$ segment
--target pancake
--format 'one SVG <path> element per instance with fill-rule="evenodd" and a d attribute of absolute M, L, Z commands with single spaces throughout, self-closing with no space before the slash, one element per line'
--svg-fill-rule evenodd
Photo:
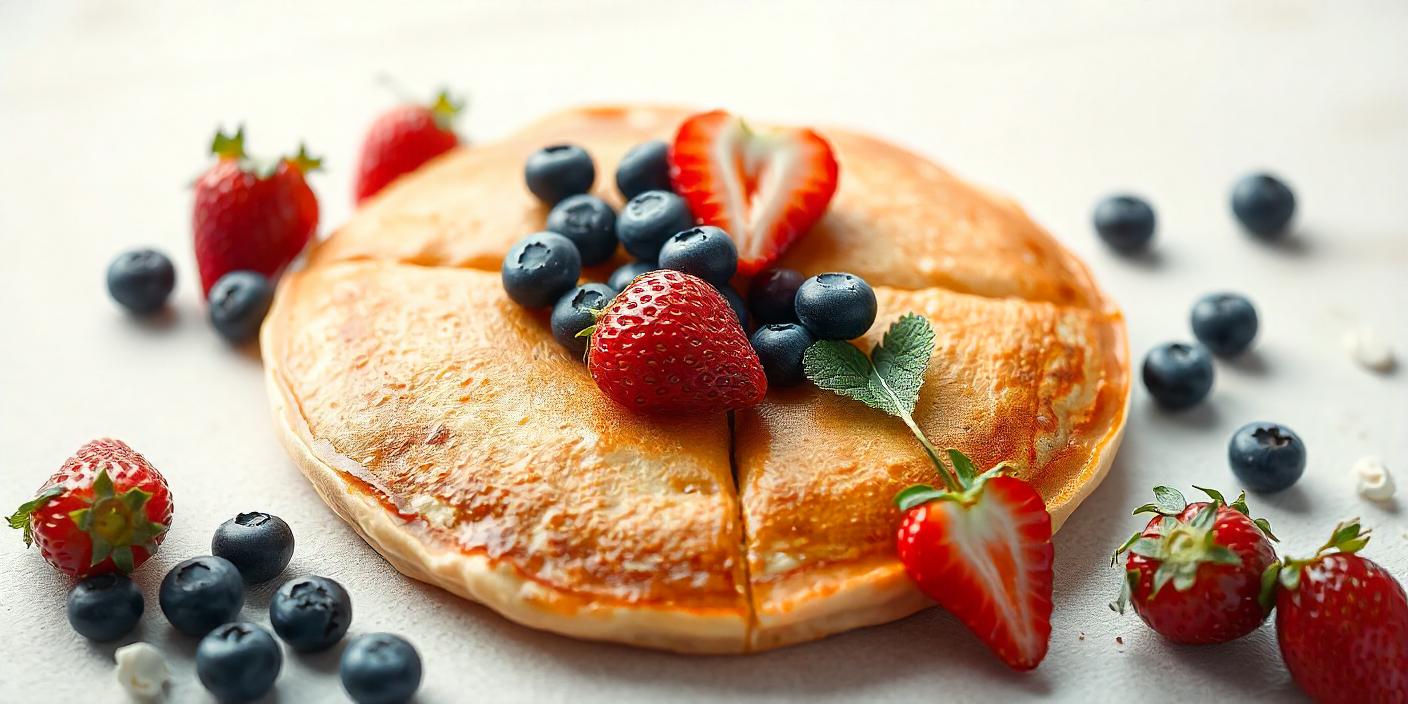
<path fill-rule="evenodd" d="M 893 551 L 899 516 L 892 499 L 903 487 L 941 482 L 917 441 L 900 420 L 840 396 L 806 388 L 772 392 L 761 406 L 736 412 L 735 458 L 743 510 L 755 621 L 753 647 L 764 648 L 817 637 L 831 631 L 893 620 L 925 606 L 927 602 L 905 575 Z M 936 332 L 936 345 L 913 418 L 936 448 L 960 448 L 984 470 L 1006 460 L 1043 495 L 1056 528 L 1102 477 L 1114 452 L 1125 404 L 1125 356 L 1118 315 L 1019 299 L 990 299 L 936 289 L 909 291 L 878 287 L 879 317 L 859 346 L 869 351 L 893 321 L 908 311 L 926 316 Z"/>
<path fill-rule="evenodd" d="M 474 600 L 529 626 L 574 636 L 687 652 L 732 653 L 765 649 L 900 617 L 927 605 L 893 558 L 894 493 L 906 484 L 934 479 L 917 445 L 898 420 L 812 387 L 771 392 L 763 405 L 735 415 L 671 420 L 633 416 L 601 396 L 583 365 L 552 341 L 544 313 L 525 311 L 505 299 L 497 274 L 503 254 L 524 234 L 542 229 L 546 213 L 521 183 L 526 154 L 552 142 L 575 142 L 594 154 L 598 195 L 620 206 L 612 178 L 618 158 L 641 140 L 669 138 L 688 110 L 659 107 L 595 107 L 552 115 L 501 141 L 454 150 L 391 185 L 309 255 L 304 270 L 284 276 L 260 339 L 277 427 L 291 455 L 327 503 L 401 572 Z M 984 465 L 1011 460 L 1042 494 L 1057 526 L 1102 479 L 1118 446 L 1130 386 L 1123 320 L 1080 263 L 1011 202 L 969 185 L 929 161 L 890 144 L 842 130 L 821 129 L 841 164 L 840 186 L 826 216 L 781 262 L 805 272 L 854 271 L 876 287 L 882 314 L 863 343 L 872 345 L 896 315 L 913 310 L 933 321 L 939 341 L 916 416 L 937 446 L 958 446 Z"/>

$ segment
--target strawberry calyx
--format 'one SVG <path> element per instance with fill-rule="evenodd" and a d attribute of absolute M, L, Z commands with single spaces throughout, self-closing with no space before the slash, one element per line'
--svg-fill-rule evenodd
<path fill-rule="evenodd" d="M 927 484 L 912 485 L 900 491 L 895 497 L 896 504 L 902 512 L 935 501 L 953 501 L 965 507 L 973 505 L 980 497 L 984 485 L 989 479 L 1009 473 L 1010 466 L 1003 462 L 986 471 L 980 472 L 974 462 L 961 451 L 951 448 L 944 451 L 952 467 L 951 471 L 947 468 L 927 440 L 916 431 L 947 488 L 939 489 Z"/>
<path fill-rule="evenodd" d="M 1330 554 L 1354 554 L 1364 548 L 1370 540 L 1370 530 L 1363 529 L 1358 518 L 1350 518 L 1338 523 L 1332 532 L 1331 537 L 1309 558 L 1298 558 L 1286 557 L 1282 561 L 1273 563 L 1262 573 L 1260 600 L 1263 606 L 1267 608 L 1275 601 L 1275 589 L 1279 586 L 1290 591 L 1298 589 L 1304 569 L 1308 565 Z"/>
<path fill-rule="evenodd" d="M 1155 501 L 1136 508 L 1131 514 L 1154 513 L 1164 517 L 1155 527 L 1157 538 L 1143 535 L 1148 529 L 1136 532 L 1113 553 L 1111 567 L 1127 552 L 1158 561 L 1148 599 L 1152 600 L 1164 587 L 1171 584 L 1176 591 L 1187 591 L 1195 584 L 1199 567 L 1204 564 L 1241 565 L 1243 560 L 1235 551 L 1217 542 L 1214 527 L 1219 509 L 1227 507 L 1246 515 L 1270 540 L 1277 541 L 1266 518 L 1251 518 L 1243 492 L 1231 503 L 1217 490 L 1194 486 L 1212 499 L 1187 520 L 1178 517 L 1188 508 L 1188 503 L 1179 490 L 1165 486 L 1155 486 Z M 1142 575 L 1139 568 L 1127 570 L 1120 594 L 1109 606 L 1120 614 L 1124 612 Z"/>
<path fill-rule="evenodd" d="M 244 146 L 245 132 L 242 124 L 237 127 L 236 131 L 230 134 L 226 134 L 223 129 L 218 129 L 211 142 L 210 153 L 222 160 L 244 161 L 247 157 Z"/>
<path fill-rule="evenodd" d="M 447 89 L 443 89 L 438 92 L 435 100 L 427 107 L 437 127 L 446 131 L 453 131 L 454 122 L 467 105 L 467 101 L 456 97 Z"/>
<path fill-rule="evenodd" d="M 222 129 L 218 129 L 211 142 L 210 153 L 222 161 L 235 161 L 242 171 L 255 174 L 259 179 L 265 179 L 274 175 L 281 164 L 287 164 L 292 168 L 303 174 L 321 170 L 323 163 L 322 158 L 309 153 L 305 144 L 300 143 L 297 153 L 272 160 L 264 160 L 251 157 L 245 149 L 245 130 L 241 123 L 234 132 L 228 134 Z"/>
<path fill-rule="evenodd" d="M 100 471 L 94 481 L 90 507 L 72 511 L 69 515 L 78 528 L 89 535 L 92 546 L 91 567 L 110 557 L 117 568 L 124 573 L 130 573 L 134 567 L 133 547 L 142 547 L 148 554 L 156 552 L 155 538 L 167 530 L 167 526 L 150 520 L 144 508 L 153 494 L 134 487 L 120 493 L 115 492 L 111 479 L 105 469 Z"/>

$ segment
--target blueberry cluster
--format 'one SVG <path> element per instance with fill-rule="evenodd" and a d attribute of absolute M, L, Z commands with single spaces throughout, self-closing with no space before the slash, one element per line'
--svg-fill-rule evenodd
<path fill-rule="evenodd" d="M 1231 191 L 1231 211 L 1247 232 L 1264 239 L 1275 239 L 1284 234 L 1295 212 L 1296 202 L 1294 194 L 1284 182 L 1274 176 L 1264 173 L 1252 173 L 1238 180 Z M 1132 194 L 1117 194 L 1105 198 L 1098 203 L 1093 214 L 1093 224 L 1098 235 L 1107 245 L 1119 252 L 1127 254 L 1144 250 L 1153 238 L 1156 222 L 1155 212 L 1146 200 Z"/>
<path fill-rule="evenodd" d="M 778 268 L 760 272 L 751 284 L 748 304 L 760 326 L 752 335 L 751 342 L 760 359 L 771 386 L 780 387 L 796 385 L 805 379 L 802 360 L 805 351 L 817 340 L 849 340 L 863 335 L 873 323 L 877 314 L 877 302 L 873 289 L 860 277 L 848 273 L 832 272 L 805 278 L 795 270 Z"/>
<path fill-rule="evenodd" d="M 592 158 L 584 149 L 573 145 L 553 145 L 532 153 L 525 164 L 525 181 L 530 192 L 549 208 L 545 231 L 529 235 L 515 244 L 504 258 L 500 274 L 508 297 L 526 308 L 551 309 L 550 325 L 555 339 L 577 356 L 586 351 L 587 339 L 577 334 L 594 324 L 595 315 L 638 276 L 653 270 L 665 268 L 691 273 L 715 285 L 747 327 L 747 307 L 729 283 L 737 269 L 738 253 L 731 237 L 720 228 L 697 225 L 685 201 L 671 191 L 667 145 L 659 140 L 634 146 L 624 156 L 616 172 L 616 184 L 626 203 L 618 215 L 605 201 L 589 193 L 597 174 Z M 605 264 L 615 256 L 619 246 L 635 259 L 612 272 L 606 281 L 578 284 L 583 268 Z"/>
<path fill-rule="evenodd" d="M 195 652 L 196 672 L 203 685 L 221 702 L 244 702 L 256 700 L 272 689 L 283 664 L 283 655 L 276 639 L 263 626 L 237 619 L 244 604 L 246 585 L 267 582 L 285 571 L 294 551 L 294 535 L 285 521 L 265 512 L 241 513 L 220 526 L 212 539 L 212 555 L 195 557 L 177 564 L 164 576 L 159 589 L 159 606 L 175 630 L 200 640 Z M 290 579 L 277 590 L 269 606 L 269 621 L 275 634 L 297 653 L 328 651 L 345 636 L 352 619 L 352 602 L 346 590 L 335 580 L 315 575 Z M 420 685 L 421 662 L 413 646 L 397 636 L 375 633 L 355 637 L 341 655 L 340 675 L 347 694 L 358 704 L 408 701 Z M 115 640 L 132 631 L 144 611 L 143 595 L 130 578 L 119 574 L 101 574 L 82 580 L 69 595 L 67 609 L 69 621 L 78 633 L 93 640 Z"/>
<path fill-rule="evenodd" d="M 153 316 L 164 309 L 175 285 L 175 269 L 170 259 L 162 252 L 149 248 L 139 248 L 120 253 L 109 265 L 106 278 L 109 294 L 117 303 L 134 315 L 142 317 Z M 209 321 L 218 334 L 232 344 L 243 344 L 256 336 L 272 302 L 273 286 L 268 278 L 256 272 L 241 270 L 224 274 L 212 287 L 207 298 Z"/>
<path fill-rule="evenodd" d="M 1142 378 L 1147 389 L 1158 404 L 1170 410 L 1186 409 L 1200 403 L 1211 392 L 1214 376 L 1213 356 L 1232 357 L 1247 351 L 1259 331 L 1256 307 L 1244 296 L 1232 293 L 1214 293 L 1199 299 L 1192 308 L 1190 322 L 1197 343 L 1169 342 L 1155 347 L 1145 357 L 1142 367 Z M 1228 451 L 1229 463 L 1235 475 L 1252 491 L 1271 492 L 1287 488 L 1296 482 L 1304 471 L 1306 459 L 1304 444 L 1292 430 L 1276 424 L 1260 422 L 1244 426 L 1234 433 Z"/>

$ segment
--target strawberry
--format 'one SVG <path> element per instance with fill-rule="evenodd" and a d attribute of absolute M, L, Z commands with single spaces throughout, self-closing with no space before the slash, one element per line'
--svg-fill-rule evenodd
<path fill-rule="evenodd" d="M 1029 483 L 1005 473 L 1004 464 L 979 475 L 972 461 L 956 449 L 947 451 L 954 470 L 951 476 L 925 441 L 925 446 L 949 489 L 943 490 L 924 485 L 911 486 L 895 497 L 903 515 L 897 535 L 897 552 L 902 565 L 921 591 L 947 609 L 989 646 L 1008 666 L 1020 670 L 1032 670 L 1042 661 L 1048 649 L 1051 629 L 1053 574 L 1052 522 L 1040 495 Z"/>
<path fill-rule="evenodd" d="M 432 158 L 452 149 L 459 144 L 459 138 L 452 128 L 453 121 L 463 108 L 463 103 L 455 101 L 447 92 L 442 91 L 431 105 L 408 104 L 396 107 L 382 114 L 372 123 L 362 145 L 355 185 L 355 200 L 359 205 L 400 176 L 414 171 Z"/>
<path fill-rule="evenodd" d="M 1408 599 L 1402 586 L 1383 567 L 1357 554 L 1369 541 L 1368 531 L 1362 531 L 1356 518 L 1337 525 L 1330 540 L 1309 559 L 1289 559 L 1266 570 L 1265 595 L 1269 599 L 1274 595 L 1278 641 L 1283 659 L 1294 681 L 1316 702 L 1408 702 Z"/>
<path fill-rule="evenodd" d="M 609 303 L 589 331 L 588 369 L 600 389 L 611 399 L 628 408 L 646 413 L 719 411 L 755 405 L 763 399 L 767 388 L 764 370 L 727 300 L 711 285 L 692 275 L 670 270 L 657 270 L 638 277 Z"/>
<path fill-rule="evenodd" d="M 811 129 L 792 129 L 766 134 L 755 133 L 739 118 L 720 110 L 690 116 L 678 129 L 670 154 L 673 187 L 684 198 L 701 224 L 718 226 L 734 237 L 739 254 L 738 274 L 748 277 L 772 265 L 788 247 L 803 236 L 822 217 L 837 188 L 838 166 L 829 144 Z"/>
<path fill-rule="evenodd" d="M 143 563 L 158 549 L 172 521 L 173 504 L 165 478 L 141 455 L 120 440 L 102 439 L 86 443 L 53 474 L 32 500 L 25 503 L 8 519 L 10 527 L 22 530 L 26 545 L 37 543 L 44 558 L 59 571 L 76 578 L 116 571 L 128 573 Z"/>
<path fill-rule="evenodd" d="M 1188 504 L 1181 493 L 1169 487 L 1155 487 L 1156 502 L 1138 507 L 1133 514 L 1156 513 L 1143 530 L 1134 534 L 1112 557 L 1111 566 L 1127 551 L 1125 578 L 1120 596 L 1110 607 L 1122 614 L 1129 604 L 1149 627 L 1175 643 L 1194 644 L 1221 643 L 1245 636 L 1263 623 L 1270 610 L 1259 599 L 1263 571 L 1277 560 L 1271 541 L 1276 540 L 1266 519 L 1251 519 L 1243 494 L 1229 504 L 1218 491 L 1199 488 L 1213 500 Z"/>
<path fill-rule="evenodd" d="M 194 244 L 203 292 L 208 295 L 210 289 L 221 276 L 234 270 L 252 270 L 272 278 L 295 258 L 309 242 L 317 226 L 319 215 L 317 199 L 305 180 L 306 174 L 320 168 L 322 161 L 309 155 L 302 145 L 296 155 L 265 164 L 257 164 L 245 155 L 244 134 L 242 126 L 234 135 L 217 132 L 210 150 L 219 160 L 195 182 L 195 202 L 193 216 Z"/>

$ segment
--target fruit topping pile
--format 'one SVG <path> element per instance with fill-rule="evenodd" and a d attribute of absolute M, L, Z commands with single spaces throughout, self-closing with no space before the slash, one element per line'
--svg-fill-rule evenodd
<path fill-rule="evenodd" d="M 554 338 L 573 355 L 585 355 L 590 374 L 606 396 L 634 411 L 646 413 L 699 413 L 740 408 L 761 402 L 768 386 L 783 387 L 803 382 L 802 355 L 818 340 L 849 340 L 865 334 L 877 315 L 875 292 L 857 275 L 835 272 L 812 276 L 770 266 L 821 219 L 837 185 L 838 167 L 827 142 L 810 129 L 755 133 L 736 117 L 717 110 L 685 119 L 672 142 L 650 141 L 631 148 L 621 159 L 614 180 L 625 204 L 619 213 L 592 191 L 597 167 L 588 151 L 571 144 L 549 145 L 529 155 L 523 171 L 527 188 L 548 210 L 543 230 L 520 239 L 503 259 L 500 276 L 509 299 L 529 309 L 551 309 L 549 322 Z M 634 260 L 618 265 L 604 283 L 580 281 L 586 270 L 617 260 L 619 249 Z"/>

